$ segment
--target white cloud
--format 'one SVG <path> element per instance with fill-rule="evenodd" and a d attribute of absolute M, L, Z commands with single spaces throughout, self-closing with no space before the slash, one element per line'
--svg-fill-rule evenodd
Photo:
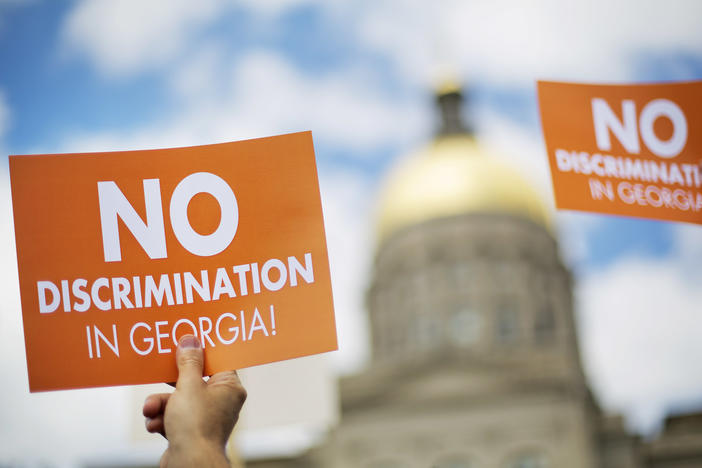
<path fill-rule="evenodd" d="M 423 83 L 432 83 L 447 65 L 462 76 L 486 78 L 495 81 L 531 80 L 535 78 L 593 80 L 614 80 L 631 79 L 632 53 L 668 51 L 700 51 L 702 40 L 698 19 L 702 13 L 702 4 L 693 0 L 668 3 L 651 0 L 634 2 L 610 2 L 602 0 L 575 3 L 550 0 L 526 2 L 485 0 L 473 2 L 446 0 L 441 2 L 399 1 L 367 2 L 358 17 L 357 29 L 359 37 L 367 46 L 383 52 L 408 76 Z"/>
<path fill-rule="evenodd" d="M 553 211 L 554 207 L 549 167 L 543 140 L 528 130 L 518 125 L 503 115 L 490 111 L 480 111 L 472 114 L 476 122 L 476 135 L 488 151 L 495 152 L 489 156 L 502 159 L 518 171 L 535 186 L 547 207 Z"/>
<path fill-rule="evenodd" d="M 199 100 L 209 99 L 209 100 L 223 92 L 225 81 L 221 78 L 226 71 L 228 61 L 223 45 L 216 42 L 208 42 L 199 46 L 196 51 L 172 68 L 172 73 L 167 80 L 168 85 L 176 98 L 181 98 L 188 104 L 197 106 Z"/>
<path fill-rule="evenodd" d="M 679 223 L 674 226 L 674 239 L 677 246 L 678 258 L 678 264 L 683 272 L 688 275 L 700 274 L 700 259 L 702 259 L 702 226 L 698 225 Z"/>
<path fill-rule="evenodd" d="M 218 16 L 227 3 L 222 0 L 202 0 L 195 2 L 187 0 L 123 0 L 115 2 L 110 0 L 84 0 L 77 3 L 67 16 L 62 32 L 65 43 L 70 49 L 83 54 L 93 61 L 99 70 L 110 75 L 124 75 L 160 66 L 170 61 L 179 55 L 192 39 L 199 29 Z"/>
<path fill-rule="evenodd" d="M 259 133 L 272 123 L 277 129 L 285 131 L 298 128 L 311 128 L 322 138 L 344 147 L 362 152 L 389 143 L 397 144 L 413 140 L 421 130 L 427 127 L 422 110 L 416 103 L 390 100 L 381 90 L 378 83 L 359 69 L 339 70 L 333 73 L 307 77 L 278 56 L 264 52 L 251 54 L 235 66 L 232 83 L 233 106 L 240 108 L 239 127 L 247 123 Z"/>
<path fill-rule="evenodd" d="M 569 268 L 574 269 L 576 274 L 579 267 L 583 266 L 594 252 L 590 250 L 588 240 L 593 233 L 607 223 L 607 218 L 599 214 L 575 211 L 559 210 L 556 219 L 556 225 L 559 241 L 559 249 L 562 257 L 565 263 Z"/>
<path fill-rule="evenodd" d="M 122 75 L 162 65 L 183 54 L 200 30 L 221 16 L 235 12 L 234 7 L 245 8 L 270 30 L 279 27 L 273 20 L 281 19 L 283 13 L 305 5 L 315 6 L 327 14 L 325 20 L 355 31 L 357 41 L 369 52 L 384 54 L 406 78 L 430 85 L 448 69 L 462 77 L 479 77 L 497 81 L 508 81 L 538 78 L 592 80 L 630 80 L 633 55 L 644 52 L 699 52 L 702 36 L 697 20 L 702 14 L 702 4 L 693 0 L 678 0 L 674 6 L 653 0 L 611 3 L 606 0 L 596 0 L 574 4 L 551 0 L 527 2 L 482 0 L 474 2 L 447 0 L 435 2 L 386 0 L 349 3 L 312 0 L 289 0 L 233 2 L 229 0 L 205 0 L 198 2 L 183 0 L 127 0 L 116 2 L 105 0 L 82 0 L 73 8 L 64 25 L 64 40 L 71 48 L 88 56 L 104 73 Z"/>
<path fill-rule="evenodd" d="M 269 0 L 265 1 L 201 0 L 195 2 L 187 0 L 121 0 L 116 2 L 109 0 L 79 0 L 68 14 L 62 26 L 62 40 L 69 52 L 84 55 L 99 70 L 109 76 L 125 76 L 173 64 L 178 58 L 182 58 L 193 45 L 198 45 L 198 33 L 204 30 L 215 21 L 227 14 L 234 14 L 237 8 L 243 8 L 255 15 L 257 27 L 276 28 L 275 21 L 284 13 L 304 5 L 315 4 L 317 0 Z M 329 11 L 339 10 L 338 2 L 329 1 L 321 4 Z"/>
<path fill-rule="evenodd" d="M 367 318 L 365 310 L 365 291 L 369 281 L 371 257 L 374 248 L 370 223 L 370 215 L 374 193 L 370 182 L 361 174 L 350 171 L 334 170 L 321 170 L 320 175 L 320 184 L 325 222 L 327 245 L 329 253 L 339 347 L 339 351 L 333 355 L 335 365 L 341 373 L 350 373 L 360 370 L 369 358 L 369 342 Z"/>
<path fill-rule="evenodd" d="M 583 277 L 578 288 L 579 315 L 585 365 L 596 393 L 606 408 L 624 412 L 633 426 L 644 431 L 651 431 L 668 411 L 691 406 L 702 407 L 702 375 L 699 371 L 699 358 L 702 354 L 702 323 L 699 316 L 702 293 L 699 285 L 702 281 L 699 265 L 690 269 L 692 261 L 698 263 L 702 249 L 702 228 L 698 226 L 676 226 L 675 252 L 673 258 L 656 259 L 628 258 L 617 261 L 605 270 Z"/>
<path fill-rule="evenodd" d="M 182 108 L 171 118 L 132 132 L 111 132 L 100 134 L 73 135 L 64 145 L 64 151 L 92 151 L 180 146 L 227 141 L 311 129 L 317 142 L 330 143 L 346 149 L 359 158 L 364 158 L 372 150 L 384 145 L 407 145 L 421 137 L 428 127 L 421 103 L 390 100 L 379 90 L 378 84 L 358 70 L 343 70 L 319 76 L 307 76 L 277 54 L 264 51 L 251 52 L 234 63 L 223 65 L 219 47 L 212 45 L 181 64 L 170 85 L 182 99 Z"/>

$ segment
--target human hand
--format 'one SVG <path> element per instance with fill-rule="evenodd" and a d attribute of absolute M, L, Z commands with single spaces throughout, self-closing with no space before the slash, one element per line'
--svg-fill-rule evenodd
<path fill-rule="evenodd" d="M 143 411 L 147 431 L 162 434 L 170 442 L 161 459 L 161 467 L 198 466 L 217 466 L 230 467 L 225 455 L 225 445 L 236 423 L 242 406 L 246 398 L 246 393 L 235 370 L 215 374 L 205 382 L 202 377 L 204 362 L 204 355 L 199 339 L 191 334 L 180 338 L 176 352 L 176 358 L 179 374 L 174 393 L 151 394 L 144 402 Z"/>

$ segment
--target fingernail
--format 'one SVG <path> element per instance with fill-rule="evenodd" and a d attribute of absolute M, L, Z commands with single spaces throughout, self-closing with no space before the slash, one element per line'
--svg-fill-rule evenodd
<path fill-rule="evenodd" d="M 183 349 L 199 348 L 201 345 L 199 340 L 196 336 L 192 335 L 184 335 L 180 340 L 178 346 Z"/>

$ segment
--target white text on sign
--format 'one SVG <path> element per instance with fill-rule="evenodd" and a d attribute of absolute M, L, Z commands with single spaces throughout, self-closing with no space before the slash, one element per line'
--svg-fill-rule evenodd
<path fill-rule="evenodd" d="M 199 172 L 190 175 L 181 180 L 174 190 L 170 202 L 170 218 L 173 231 L 180 244 L 191 253 L 200 256 L 213 256 L 227 248 L 235 236 L 238 224 L 238 207 L 236 198 L 230 186 L 219 176 L 206 172 Z M 105 262 L 116 262 L 122 260 L 117 217 L 121 219 L 151 259 L 167 258 L 166 242 L 161 199 L 160 183 L 159 179 L 144 179 L 143 184 L 147 220 L 145 224 L 114 181 L 97 182 Z M 191 226 L 187 216 L 187 206 L 197 193 L 207 193 L 213 196 L 219 204 L 221 215 L 219 225 L 213 233 L 206 235 L 199 234 Z"/>
<path fill-rule="evenodd" d="M 640 154 L 639 132 L 648 149 L 659 157 L 672 158 L 678 155 L 685 147 L 688 129 L 686 117 L 678 105 L 667 99 L 655 99 L 646 104 L 642 110 L 639 119 L 638 132 L 635 105 L 634 100 L 622 100 L 621 104 L 622 112 L 621 122 L 603 98 L 592 98 L 592 111 L 597 147 L 603 151 L 611 151 L 610 131 L 615 135 L 627 152 L 634 154 Z M 667 140 L 660 140 L 654 130 L 654 124 L 656 120 L 663 117 L 669 119 L 673 126 L 672 136 Z"/>

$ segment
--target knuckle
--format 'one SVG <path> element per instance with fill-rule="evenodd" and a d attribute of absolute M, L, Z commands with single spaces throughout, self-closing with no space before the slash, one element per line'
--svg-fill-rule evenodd
<path fill-rule="evenodd" d="M 202 366 L 203 362 L 203 357 L 195 353 L 180 353 L 178 359 L 179 365 L 184 366 Z"/>
<path fill-rule="evenodd" d="M 232 372 L 226 376 L 228 377 L 222 381 L 222 384 L 226 386 L 233 400 L 238 406 L 244 403 L 247 397 L 247 392 L 240 380 L 235 372 Z"/>
<path fill-rule="evenodd" d="M 245 388 L 240 384 L 239 384 L 236 389 L 236 397 L 239 403 L 242 404 L 246 401 L 248 394 Z"/>

